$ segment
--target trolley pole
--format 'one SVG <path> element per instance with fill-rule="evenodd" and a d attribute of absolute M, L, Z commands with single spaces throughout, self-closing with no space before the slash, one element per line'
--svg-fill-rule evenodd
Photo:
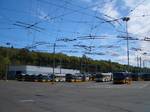
<path fill-rule="evenodd" d="M 125 21 L 126 25 L 126 32 L 127 44 L 127 63 L 128 65 L 127 70 L 129 73 L 129 67 L 130 63 L 129 58 L 129 41 L 128 28 L 128 21 L 131 19 L 129 17 L 125 17 L 121 20 Z"/>

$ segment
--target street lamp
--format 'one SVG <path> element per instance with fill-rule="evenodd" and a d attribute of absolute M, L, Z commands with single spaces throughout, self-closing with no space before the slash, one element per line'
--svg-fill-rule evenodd
<path fill-rule="evenodd" d="M 8 71 L 9 63 L 6 63 L 6 67 L 5 78 L 6 82 L 7 81 L 8 73 Z M 9 48 L 11 44 L 11 43 L 7 42 L 6 44 Z M 6 52 L 6 57 L 9 58 L 8 53 L 8 49 Z"/>
<path fill-rule="evenodd" d="M 124 21 L 125 21 L 126 25 L 126 32 L 127 44 L 127 58 L 128 66 L 127 70 L 129 71 L 129 64 L 130 66 L 129 57 L 129 42 L 128 29 L 128 21 L 131 19 L 129 17 L 125 17 L 121 19 Z"/>
<path fill-rule="evenodd" d="M 52 83 L 54 83 L 55 71 L 55 51 L 56 43 L 54 43 L 53 46 L 53 70 L 52 79 Z"/>

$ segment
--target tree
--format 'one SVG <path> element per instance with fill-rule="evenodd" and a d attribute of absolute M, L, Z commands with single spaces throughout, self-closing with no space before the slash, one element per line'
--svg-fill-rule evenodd
<path fill-rule="evenodd" d="M 53 66 L 53 54 L 51 53 L 47 53 L 30 51 L 26 49 L 21 49 L 0 47 L 0 77 L 3 77 L 6 71 L 6 65 L 13 64 L 22 65 L 28 65 L 45 66 Z M 67 56 L 66 54 L 58 53 L 59 54 L 55 54 L 55 58 L 56 66 L 60 66 L 60 64 L 62 68 L 77 69 L 82 71 L 83 72 L 88 72 L 92 73 L 97 72 L 108 72 L 112 71 L 115 72 L 119 72 L 126 71 L 127 65 L 122 65 L 118 63 L 104 60 L 94 60 L 89 58 L 85 55 L 81 56 L 83 57 Z M 140 69 L 137 67 L 130 66 L 131 73 L 132 72 L 139 72 Z M 141 71 L 150 72 L 150 70 L 149 68 L 145 68 Z"/>

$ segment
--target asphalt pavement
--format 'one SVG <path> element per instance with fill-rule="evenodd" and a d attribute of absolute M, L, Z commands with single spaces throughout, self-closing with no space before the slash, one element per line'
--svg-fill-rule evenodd
<path fill-rule="evenodd" d="M 47 83 L 30 82 L 8 81 L 0 81 L 0 112 L 150 112 L 150 82 L 138 81 L 140 82 L 134 82 L 130 85 L 124 84 L 126 85 L 113 85 L 111 82 L 107 83 L 85 82 L 79 83 L 53 83 L 55 84 Z"/>

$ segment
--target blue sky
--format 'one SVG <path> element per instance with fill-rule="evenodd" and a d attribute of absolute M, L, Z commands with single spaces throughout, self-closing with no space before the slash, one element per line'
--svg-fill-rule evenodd
<path fill-rule="evenodd" d="M 103 21 L 106 20 L 112 20 L 126 16 L 130 16 L 130 20 L 128 23 L 128 30 L 130 36 L 135 37 L 141 40 L 145 37 L 149 35 L 150 27 L 147 26 L 150 22 L 149 14 L 150 4 L 149 0 L 0 0 L 0 43 L 2 46 L 6 46 L 5 43 L 10 42 L 14 47 L 21 48 L 35 44 L 37 42 L 47 42 L 52 43 L 56 42 L 57 45 L 65 45 L 65 47 L 57 47 L 55 51 L 65 53 L 69 55 L 82 56 L 86 52 L 96 53 L 92 55 L 86 54 L 89 57 L 96 59 L 110 60 L 125 64 L 127 63 L 126 58 L 126 41 L 116 37 L 119 36 L 125 36 L 125 24 L 120 18 L 118 21 L 110 23 Z M 142 56 L 141 54 L 144 52 L 149 52 L 149 47 L 150 47 L 148 42 L 134 41 L 129 42 L 130 49 L 134 47 L 143 49 L 143 51 L 141 52 L 130 51 L 130 62 L 132 65 L 136 65 L 136 56 Z M 90 36 L 88 35 L 104 36 L 104 39 L 85 40 L 81 40 L 77 37 Z M 42 45 L 32 50 L 45 50 L 52 53 L 52 47 L 46 45 Z M 29 25 L 37 24 L 33 27 L 29 28 L 25 28 L 21 26 L 15 26 L 20 23 L 31 24 Z M 93 46 L 90 52 L 86 49 L 73 46 L 75 45 L 80 45 Z M 58 39 L 64 39 L 62 38 L 73 39 L 78 39 L 75 41 L 67 42 L 59 41 L 55 41 Z M 149 60 L 149 56 L 143 56 L 143 60 Z M 115 46 L 111 48 L 107 48 L 106 46 L 110 46 L 111 44 Z M 106 55 L 97 55 L 97 53 L 103 53 Z M 78 51 L 78 53 L 71 53 L 71 51 Z M 34 30 L 40 27 L 40 31 Z M 147 15 L 144 17 L 141 15 Z"/>

